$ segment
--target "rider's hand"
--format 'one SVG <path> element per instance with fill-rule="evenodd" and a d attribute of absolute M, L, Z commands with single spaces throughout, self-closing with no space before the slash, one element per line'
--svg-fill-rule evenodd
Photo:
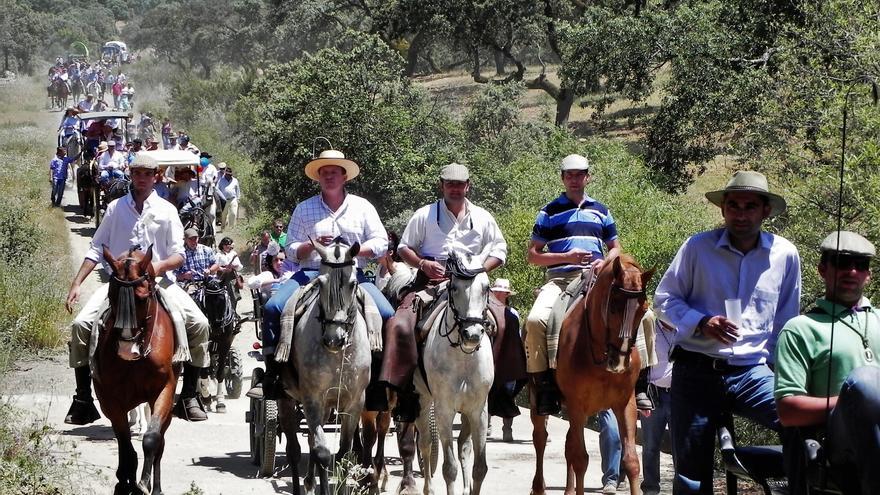
<path fill-rule="evenodd" d="M 738 327 L 732 321 L 721 315 L 717 315 L 712 317 L 704 323 L 700 329 L 704 336 L 717 340 L 723 344 L 730 345 L 737 341 L 739 336 Z"/>
<path fill-rule="evenodd" d="M 580 265 L 585 266 L 589 264 L 592 260 L 592 253 L 580 248 L 575 248 L 570 250 L 566 253 L 567 259 L 570 264 Z"/>
<path fill-rule="evenodd" d="M 79 298 L 80 292 L 80 285 L 73 285 L 69 290 L 65 306 L 68 312 L 72 314 L 73 308 Z"/>
<path fill-rule="evenodd" d="M 427 275 L 429 279 L 434 280 L 441 279 L 445 277 L 445 267 L 440 263 L 436 261 L 426 260 L 421 261 L 421 270 Z"/>

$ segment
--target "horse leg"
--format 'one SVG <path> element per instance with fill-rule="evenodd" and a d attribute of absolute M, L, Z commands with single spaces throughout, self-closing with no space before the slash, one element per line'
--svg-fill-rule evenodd
<path fill-rule="evenodd" d="M 422 409 L 423 413 L 416 419 L 413 430 L 419 433 L 417 438 L 418 450 L 422 460 L 421 471 L 424 479 L 423 490 L 423 495 L 429 495 L 433 494 L 432 481 L 435 467 L 430 465 L 432 454 L 432 445 L 429 420 L 426 416 L 425 409 Z"/>
<path fill-rule="evenodd" d="M 118 458 L 119 460 L 116 475 L 118 482 L 115 486 L 114 491 L 114 495 L 128 495 L 137 489 L 135 483 L 138 459 L 131 440 L 126 413 L 125 411 L 113 411 L 109 415 L 105 409 L 105 413 L 111 421 L 113 430 L 118 444 Z"/>
<path fill-rule="evenodd" d="M 314 490 L 314 475 L 315 465 L 319 469 L 320 489 L 321 495 L 328 495 L 329 491 L 329 484 L 327 470 L 331 465 L 332 456 L 327 446 L 327 442 L 323 428 L 323 422 L 326 415 L 324 408 L 321 403 L 311 400 L 303 403 L 303 407 L 309 430 L 310 450 L 310 462 L 309 475 L 306 481 L 310 481 L 312 493 Z M 305 487 L 309 492 L 309 485 Z"/>
<path fill-rule="evenodd" d="M 443 476 L 446 483 L 447 495 L 455 495 L 455 484 L 458 473 L 458 465 L 456 459 L 456 454 L 454 445 L 452 428 L 455 412 L 447 409 L 435 407 L 436 422 L 444 456 L 443 465 Z M 426 439 L 430 442 L 430 436 Z"/>
<path fill-rule="evenodd" d="M 473 452 L 473 484 L 470 493 L 474 495 L 478 495 L 481 491 L 482 484 L 486 476 L 488 469 L 486 458 L 486 433 L 488 418 L 488 413 L 485 405 L 471 422 L 472 426 Z"/>
<path fill-rule="evenodd" d="M 544 454 L 548 437 L 547 428 L 548 417 L 535 414 L 536 408 L 534 401 L 535 393 L 534 388 L 530 384 L 530 417 L 533 427 L 532 439 L 535 452 L 535 472 L 532 483 L 530 495 L 544 495 L 546 490 L 546 486 L 544 478 L 543 465 Z"/>
<path fill-rule="evenodd" d="M 569 406 L 569 429 L 566 437 L 565 454 L 569 473 L 568 476 L 565 493 L 567 495 L 584 495 L 584 476 L 588 466 L 589 458 L 585 446 L 584 433 L 583 429 L 586 422 L 586 414 L 580 410 L 574 410 Z M 574 486 L 571 485 L 574 480 Z"/>
<path fill-rule="evenodd" d="M 640 470 L 639 460 L 637 455 L 635 446 L 637 411 L 634 394 L 625 407 L 618 409 L 614 409 L 614 413 L 617 418 L 622 446 L 623 456 L 623 466 L 628 480 L 631 495 L 637 495 L 641 493 L 639 484 Z"/>
<path fill-rule="evenodd" d="M 378 439 L 378 417 L 380 413 L 375 411 L 363 411 L 361 415 L 360 456 L 360 465 L 369 473 L 361 481 L 361 485 L 369 488 L 370 493 L 378 493 L 378 484 L 380 475 L 371 452 Z M 373 472 L 369 472 L 370 468 Z"/>
<path fill-rule="evenodd" d="M 470 494 L 473 481 L 472 473 L 473 465 L 473 443 L 472 436 L 477 429 L 472 427 L 473 417 L 463 413 L 461 416 L 461 427 L 458 438 L 458 460 L 461 467 L 463 478 L 463 494 Z"/>
<path fill-rule="evenodd" d="M 225 330 L 228 337 L 223 339 L 218 346 L 217 357 L 217 369 L 215 377 L 217 382 L 215 411 L 223 414 L 226 410 L 225 400 L 226 400 L 225 388 L 226 370 L 229 352 L 234 338 L 234 334 L 233 329 L 227 326 Z"/>
<path fill-rule="evenodd" d="M 417 492 L 413 469 L 413 461 L 415 457 L 416 449 L 415 435 L 416 429 L 414 423 L 396 423 L 398 450 L 402 459 L 403 471 L 401 482 L 397 490 L 397 495 L 411 495 Z M 428 440 L 430 446 L 430 437 Z"/>
<path fill-rule="evenodd" d="M 291 468 L 291 472 L 293 491 L 293 495 L 300 495 L 299 472 L 299 464 L 301 456 L 301 451 L 297 436 L 300 418 L 297 412 L 295 401 L 284 399 L 279 401 L 280 421 L 281 428 L 287 440 L 286 449 L 287 460 Z"/>
<path fill-rule="evenodd" d="M 176 384 L 176 374 L 171 372 L 171 378 L 154 402 L 150 405 L 151 415 L 147 431 L 143 436 L 142 444 L 144 453 L 144 465 L 138 487 L 144 495 L 158 495 L 162 493 L 161 486 L 161 475 L 160 464 L 165 444 L 164 435 L 171 422 L 171 414 Z"/>

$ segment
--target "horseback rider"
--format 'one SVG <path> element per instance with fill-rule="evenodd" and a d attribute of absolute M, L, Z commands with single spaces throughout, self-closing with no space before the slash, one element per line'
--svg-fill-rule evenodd
<path fill-rule="evenodd" d="M 359 167 L 354 161 L 346 159 L 342 152 L 333 149 L 321 152 L 319 157 L 309 162 L 305 168 L 305 175 L 320 184 L 320 193 L 299 203 L 293 212 L 289 223 L 285 249 L 289 258 L 299 263 L 300 267 L 292 279 L 280 286 L 275 294 L 267 303 L 264 310 L 263 335 L 263 352 L 266 359 L 266 374 L 263 386 L 254 387 L 248 393 L 249 397 L 277 398 L 278 394 L 278 363 L 274 360 L 275 350 L 280 334 L 280 319 L 286 303 L 299 288 L 318 276 L 321 260 L 310 239 L 325 246 L 329 245 L 339 236 L 349 245 L 360 244 L 360 250 L 357 254 L 357 279 L 359 284 L 373 299 L 383 319 L 389 318 L 393 313 L 392 307 L 374 284 L 367 281 L 362 270 L 367 260 L 385 255 L 388 243 L 387 234 L 375 208 L 370 202 L 345 190 L 345 183 L 355 178 L 359 173 Z"/>
<path fill-rule="evenodd" d="M 416 279 L 410 287 L 411 292 L 404 296 L 400 305 L 386 326 L 385 351 L 379 381 L 398 391 L 398 405 L 394 412 L 395 418 L 403 422 L 414 422 L 419 413 L 418 397 L 413 388 L 413 374 L 417 366 L 418 356 L 415 328 L 419 317 L 413 310 L 417 291 L 436 285 L 445 278 L 445 261 L 452 252 L 461 255 L 484 256 L 482 268 L 489 272 L 501 266 L 506 259 L 507 245 L 495 220 L 489 212 L 473 204 L 466 198 L 470 185 L 468 168 L 464 165 L 453 163 L 441 168 L 439 187 L 443 198 L 417 210 L 409 221 L 400 240 L 397 252 L 407 264 L 418 269 Z"/>
<path fill-rule="evenodd" d="M 595 269 L 600 265 L 605 257 L 612 257 L 620 252 L 621 246 L 614 220 L 606 206 L 585 194 L 585 187 L 591 180 L 589 160 L 585 157 L 577 154 L 571 154 L 562 159 L 560 167 L 561 179 L 566 191 L 542 208 L 538 213 L 528 249 L 527 260 L 531 264 L 548 268 L 545 277 L 547 281 L 541 288 L 526 321 L 526 331 L 527 369 L 536 393 L 536 414 L 541 415 L 557 414 L 561 409 L 559 393 L 556 388 L 554 371 L 549 368 L 546 334 L 548 321 L 554 305 L 569 283 L 581 276 L 583 269 L 591 265 Z M 603 254 L 603 246 L 608 249 L 607 256 Z"/>
<path fill-rule="evenodd" d="M 174 207 L 153 193 L 153 186 L 160 172 L 154 165 L 136 164 L 132 169 L 132 181 L 130 194 L 110 203 L 104 219 L 94 234 L 91 246 L 71 285 L 65 304 L 70 313 L 80 296 L 82 283 L 98 263 L 103 261 L 102 246 L 107 246 L 112 253 L 126 252 L 134 243 L 142 249 L 153 247 L 153 266 L 164 301 L 171 313 L 180 313 L 185 324 L 191 360 L 184 365 L 183 382 L 177 413 L 192 422 L 208 419 L 196 396 L 196 385 L 200 370 L 210 364 L 207 352 L 209 323 L 194 301 L 174 283 L 174 270 L 184 263 L 183 229 Z M 89 345 L 93 325 L 100 316 L 107 303 L 109 284 L 102 284 L 91 296 L 71 324 L 70 365 L 75 369 L 76 393 L 64 423 L 82 425 L 91 423 L 100 417 L 93 403 L 91 392 L 91 376 L 89 364 Z M 104 266 L 109 274 L 111 268 Z"/>

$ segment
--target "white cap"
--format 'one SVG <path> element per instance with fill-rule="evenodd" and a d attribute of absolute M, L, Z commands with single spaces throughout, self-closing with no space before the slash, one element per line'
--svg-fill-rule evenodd
<path fill-rule="evenodd" d="M 560 167 L 560 171 L 575 170 L 582 170 L 589 171 L 590 167 L 588 159 L 582 155 L 576 154 L 570 154 L 562 159 Z"/>

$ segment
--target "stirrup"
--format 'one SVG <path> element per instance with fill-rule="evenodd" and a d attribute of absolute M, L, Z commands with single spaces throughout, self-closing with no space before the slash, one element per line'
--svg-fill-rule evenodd
<path fill-rule="evenodd" d="M 247 391 L 245 395 L 250 398 L 255 399 L 263 399 L 264 397 L 262 382 L 260 382 Z"/>

